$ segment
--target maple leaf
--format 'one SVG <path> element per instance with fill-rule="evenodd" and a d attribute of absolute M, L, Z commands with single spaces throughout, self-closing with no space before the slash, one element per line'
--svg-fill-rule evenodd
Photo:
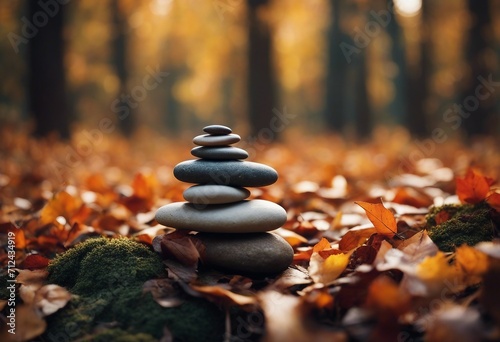
<path fill-rule="evenodd" d="M 373 203 L 358 201 L 354 203 L 362 207 L 365 211 L 368 218 L 372 223 L 376 229 L 377 233 L 385 236 L 392 237 L 397 233 L 397 225 L 396 220 L 393 213 L 385 207 L 379 198 L 380 203 Z"/>
<path fill-rule="evenodd" d="M 464 178 L 457 177 L 456 182 L 456 191 L 457 195 L 462 203 L 466 203 L 475 204 L 485 200 L 490 188 L 491 184 L 493 184 L 493 180 L 489 178 L 482 175 L 471 168 L 469 168 Z"/>

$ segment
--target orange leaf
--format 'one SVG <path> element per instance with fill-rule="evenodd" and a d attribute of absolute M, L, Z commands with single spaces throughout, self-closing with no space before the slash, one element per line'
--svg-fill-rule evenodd
<path fill-rule="evenodd" d="M 490 185 L 494 182 L 489 178 L 484 176 L 469 168 L 464 178 L 457 178 L 456 183 L 456 192 L 461 202 L 474 204 L 482 201 L 486 198 Z"/>
<path fill-rule="evenodd" d="M 362 244 L 372 235 L 377 231 L 373 228 L 368 228 L 366 229 L 361 229 L 349 230 L 346 234 L 342 236 L 342 238 L 339 243 L 339 249 L 344 252 L 351 250 L 357 247 Z"/>
<path fill-rule="evenodd" d="M 76 214 L 81 205 L 81 201 L 75 198 L 68 193 L 63 191 L 56 194 L 43 208 L 40 214 L 40 220 L 43 225 L 54 222 L 58 216 L 62 216 L 68 221 Z"/>
<path fill-rule="evenodd" d="M 326 238 L 322 238 L 313 248 L 313 252 L 318 252 L 327 249 L 331 248 L 330 244 Z"/>
<path fill-rule="evenodd" d="M 486 200 L 489 205 L 497 211 L 500 212 L 500 193 L 496 192 L 495 192 L 488 196 Z"/>
<path fill-rule="evenodd" d="M 368 218 L 374 226 L 378 234 L 387 236 L 392 237 L 397 233 L 397 225 L 396 220 L 393 213 L 385 207 L 380 199 L 380 203 L 372 203 L 359 201 L 354 202 L 364 209 Z"/>

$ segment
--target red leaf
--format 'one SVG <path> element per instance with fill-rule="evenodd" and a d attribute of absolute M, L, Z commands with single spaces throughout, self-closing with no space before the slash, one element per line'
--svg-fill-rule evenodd
<path fill-rule="evenodd" d="M 393 213 L 385 207 L 379 198 L 380 203 L 373 203 L 357 201 L 355 203 L 362 207 L 365 211 L 368 218 L 374 226 L 378 234 L 384 235 L 389 237 L 393 237 L 397 232 L 397 225 L 396 220 Z"/>
<path fill-rule="evenodd" d="M 496 192 L 495 192 L 488 196 L 486 200 L 489 205 L 497 211 L 500 212 L 500 193 Z"/>
<path fill-rule="evenodd" d="M 483 201 L 486 197 L 489 190 L 490 186 L 493 182 L 491 178 L 486 177 L 469 168 L 464 178 L 457 178 L 456 183 L 456 192 L 461 202 L 474 204 Z"/>
<path fill-rule="evenodd" d="M 38 254 L 34 254 L 27 256 L 25 260 L 21 263 L 20 268 L 29 270 L 42 269 L 46 268 L 50 260 Z"/>

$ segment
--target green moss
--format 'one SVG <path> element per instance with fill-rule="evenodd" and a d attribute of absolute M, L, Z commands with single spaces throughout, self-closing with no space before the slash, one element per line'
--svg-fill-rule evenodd
<path fill-rule="evenodd" d="M 493 211 L 486 203 L 457 205 L 446 205 L 432 208 L 426 218 L 427 222 L 427 229 L 430 237 L 442 251 L 449 252 L 454 251 L 455 247 L 465 244 L 472 246 L 482 241 L 491 241 L 495 234 L 495 226 L 492 218 Z M 439 214 L 440 217 L 441 223 L 437 225 L 436 220 Z"/>
<path fill-rule="evenodd" d="M 48 280 L 51 283 L 55 283 L 68 288 L 72 288 L 75 284 L 77 280 L 81 262 L 88 253 L 96 248 L 107 244 L 108 240 L 104 238 L 95 238 L 93 239 L 89 239 L 84 242 L 79 244 L 62 254 L 57 256 L 48 266 L 49 277 Z"/>
<path fill-rule="evenodd" d="M 76 294 L 67 306 L 48 318 L 48 329 L 45 335 L 49 340 L 72 340 L 81 338 L 91 340 L 146 341 L 162 338 L 164 326 L 168 328 L 177 341 L 198 341 L 202 336 L 204 340 L 220 340 L 224 330 L 224 314 L 214 305 L 202 299 L 184 296 L 185 302 L 180 306 L 172 308 L 164 308 L 157 304 L 149 293 L 144 294 L 141 289 L 145 281 L 166 275 L 160 257 L 143 245 L 128 239 L 109 239 L 89 240 L 75 247 L 78 251 L 69 251 L 55 259 L 49 266 L 49 281 L 60 285 L 68 284 L 71 292 Z M 63 271 L 72 272 L 72 278 L 65 275 Z M 73 265 L 70 270 L 63 263 Z M 93 247 L 88 249 L 87 243 Z"/>

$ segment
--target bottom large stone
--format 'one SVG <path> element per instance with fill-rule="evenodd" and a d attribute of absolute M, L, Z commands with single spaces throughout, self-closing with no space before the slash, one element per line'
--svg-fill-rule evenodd
<path fill-rule="evenodd" d="M 293 259 L 293 249 L 284 239 L 277 235 L 272 233 L 229 234 L 200 233 L 196 235 L 205 246 L 205 254 L 203 260 L 205 264 L 214 268 L 239 274 L 256 275 L 262 275 L 275 274 L 284 271 L 291 263 Z"/>

